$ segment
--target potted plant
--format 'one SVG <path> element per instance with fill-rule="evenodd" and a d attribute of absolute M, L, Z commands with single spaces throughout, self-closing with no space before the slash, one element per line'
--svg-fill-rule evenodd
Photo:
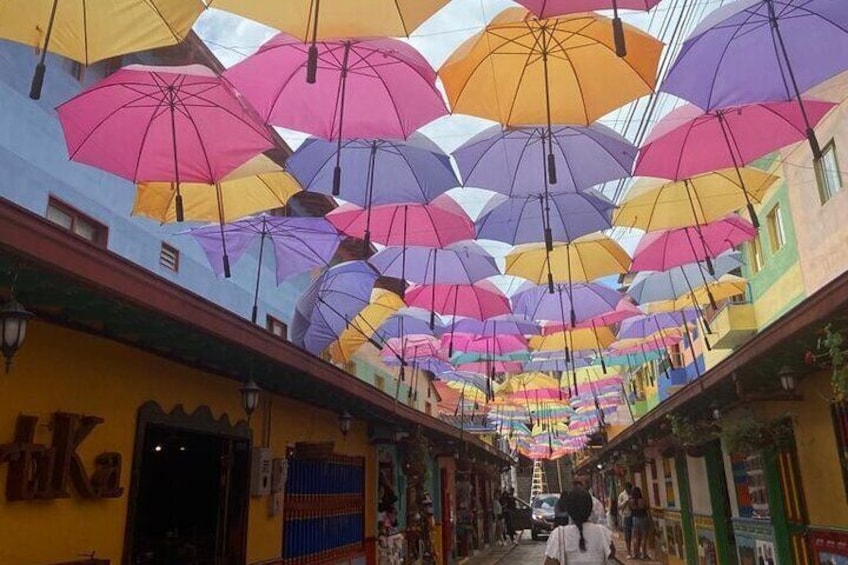
<path fill-rule="evenodd" d="M 765 422 L 753 417 L 746 417 L 723 427 L 721 437 L 729 452 L 745 456 L 752 455 L 768 447 L 780 448 L 789 445 L 794 437 L 791 419 L 787 417 L 771 422 Z"/>
<path fill-rule="evenodd" d="M 713 439 L 716 434 L 714 424 L 701 421 L 693 422 L 689 417 L 670 414 L 667 416 L 671 429 L 672 435 L 675 439 L 684 449 L 689 456 L 694 457 L 704 457 L 704 452 L 703 445 Z"/>

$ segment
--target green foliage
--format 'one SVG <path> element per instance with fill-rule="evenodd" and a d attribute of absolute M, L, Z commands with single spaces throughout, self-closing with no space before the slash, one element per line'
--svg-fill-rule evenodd
<path fill-rule="evenodd" d="M 667 417 L 670 425 L 672 434 L 677 441 L 684 446 L 695 445 L 700 439 L 695 425 L 687 417 L 674 414 L 669 414 Z"/>
<path fill-rule="evenodd" d="M 845 338 L 842 333 L 833 329 L 832 324 L 827 324 L 824 328 L 824 335 L 820 342 L 821 346 L 825 351 L 831 362 L 832 368 L 831 383 L 836 402 L 840 402 L 848 398 L 848 366 L 845 365 L 848 360 L 848 351 L 845 350 Z"/>
<path fill-rule="evenodd" d="M 722 427 L 721 437 L 729 452 L 741 455 L 751 455 L 769 447 L 779 448 L 785 446 L 792 441 L 793 431 L 791 420 L 786 418 L 770 422 L 765 422 L 752 417 L 747 417 Z"/>

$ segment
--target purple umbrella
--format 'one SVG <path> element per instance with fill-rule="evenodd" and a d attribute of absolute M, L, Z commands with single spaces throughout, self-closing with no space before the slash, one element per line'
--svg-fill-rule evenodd
<path fill-rule="evenodd" d="M 429 321 L 430 312 L 424 309 L 418 308 L 403 308 L 384 321 L 379 327 L 376 335 L 380 337 L 382 341 L 387 341 L 392 338 L 399 338 L 403 336 L 418 335 L 439 336 L 442 332 L 443 328 L 440 324 L 434 328 L 430 328 Z"/>
<path fill-rule="evenodd" d="M 292 343 L 314 354 L 319 354 L 336 339 L 362 309 L 369 304 L 372 291 L 379 276 L 365 261 L 353 261 L 337 265 L 329 269 L 313 282 L 296 303 L 291 329 Z"/>
<path fill-rule="evenodd" d="M 664 312 L 630 318 L 623 321 L 616 338 L 620 340 L 627 339 L 640 339 L 645 338 L 657 333 L 661 333 L 669 329 L 680 329 L 684 324 L 684 314 L 680 311 Z"/>
<path fill-rule="evenodd" d="M 548 192 L 549 185 L 558 192 L 582 190 L 605 182 L 629 176 L 638 149 L 613 130 L 600 124 L 587 126 L 554 126 L 549 138 L 546 126 L 503 129 L 499 126 L 488 128 L 459 147 L 453 153 L 465 185 L 491 190 L 511 196 L 525 196 Z"/>
<path fill-rule="evenodd" d="M 570 242 L 586 234 L 611 228 L 611 217 L 616 205 L 595 189 L 587 189 L 579 192 L 567 192 L 551 195 L 546 199 L 544 194 L 510 198 L 482 216 L 477 223 L 477 238 L 487 239 L 509 243 L 514 245 L 537 242 L 544 236 L 551 244 L 555 241 Z M 547 225 L 546 231 L 539 229 Z"/>
<path fill-rule="evenodd" d="M 509 335 L 538 335 L 539 331 L 539 327 L 536 322 L 526 317 L 511 314 L 494 317 L 483 321 L 471 318 L 456 319 L 451 323 L 446 325 L 447 332 L 481 335 L 493 334 L 496 330 L 498 334 Z"/>
<path fill-rule="evenodd" d="M 564 284 L 556 284 L 555 288 L 557 292 L 550 294 L 547 286 L 536 286 L 516 294 L 512 298 L 513 307 L 516 314 L 539 320 L 561 322 L 565 324 L 570 322 L 571 327 L 577 326 L 581 321 L 589 320 L 615 309 L 623 296 L 619 291 L 597 283 L 574 283 L 570 285 Z M 565 318 L 565 312 L 570 312 L 570 318 Z"/>
<path fill-rule="evenodd" d="M 416 132 L 406 141 L 391 141 L 372 139 L 356 139 L 343 141 L 339 152 L 341 166 L 346 170 L 340 193 L 335 190 L 334 179 L 334 169 L 337 150 L 336 143 L 316 138 L 307 139 L 287 161 L 287 170 L 296 177 L 305 190 L 327 194 L 338 195 L 345 200 L 364 208 L 374 205 L 429 202 L 446 191 L 459 185 L 448 157 L 428 137 Z"/>
<path fill-rule="evenodd" d="M 848 69 L 848 58 L 842 55 L 848 51 L 848 2 L 841 0 L 738 0 L 716 10 L 704 19 L 685 42 L 681 51 L 663 83 L 661 90 L 683 98 L 708 111 L 729 106 L 760 102 L 796 99 L 803 113 L 809 141 L 815 158 L 820 158 L 821 152 L 801 97 L 803 92 Z"/>
<path fill-rule="evenodd" d="M 263 214 L 257 216 L 244 218 L 225 225 L 210 225 L 188 231 L 205 252 L 210 264 L 219 277 L 224 273 L 222 238 L 226 238 L 229 254 L 236 262 L 258 238 L 259 240 L 259 253 L 253 306 L 251 320 L 256 323 L 259 289 L 265 243 L 268 239 L 273 247 L 276 267 L 276 280 L 278 285 L 291 276 L 305 272 L 315 267 L 326 267 L 337 251 L 341 238 L 337 231 L 326 219 L 318 217 L 279 217 Z"/>

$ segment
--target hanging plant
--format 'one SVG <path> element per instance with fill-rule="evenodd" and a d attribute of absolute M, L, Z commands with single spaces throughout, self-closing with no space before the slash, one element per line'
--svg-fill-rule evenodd
<path fill-rule="evenodd" d="M 790 418 L 784 418 L 771 422 L 765 422 L 752 417 L 747 417 L 723 427 L 721 437 L 729 452 L 745 456 L 754 454 L 768 447 L 782 448 L 790 445 L 794 437 L 792 424 Z"/>
<path fill-rule="evenodd" d="M 699 421 L 693 422 L 689 417 L 670 414 L 667 416 L 670 426 L 672 435 L 679 444 L 693 453 L 699 452 L 691 448 L 696 448 L 710 441 L 716 437 L 716 428 L 714 424 L 710 422 Z"/>
<path fill-rule="evenodd" d="M 820 349 L 823 349 L 830 361 L 832 370 L 831 377 L 831 383 L 834 395 L 834 402 L 840 402 L 848 398 L 848 351 L 845 350 L 845 338 L 841 332 L 833 329 L 832 324 L 827 324 L 823 330 L 824 335 L 820 340 Z"/>

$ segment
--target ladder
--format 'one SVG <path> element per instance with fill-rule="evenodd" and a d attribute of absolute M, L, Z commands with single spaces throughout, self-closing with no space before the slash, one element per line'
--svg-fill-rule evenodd
<path fill-rule="evenodd" d="M 540 494 L 547 492 L 547 483 L 544 468 L 541 460 L 534 460 L 531 487 L 531 500 Z"/>

